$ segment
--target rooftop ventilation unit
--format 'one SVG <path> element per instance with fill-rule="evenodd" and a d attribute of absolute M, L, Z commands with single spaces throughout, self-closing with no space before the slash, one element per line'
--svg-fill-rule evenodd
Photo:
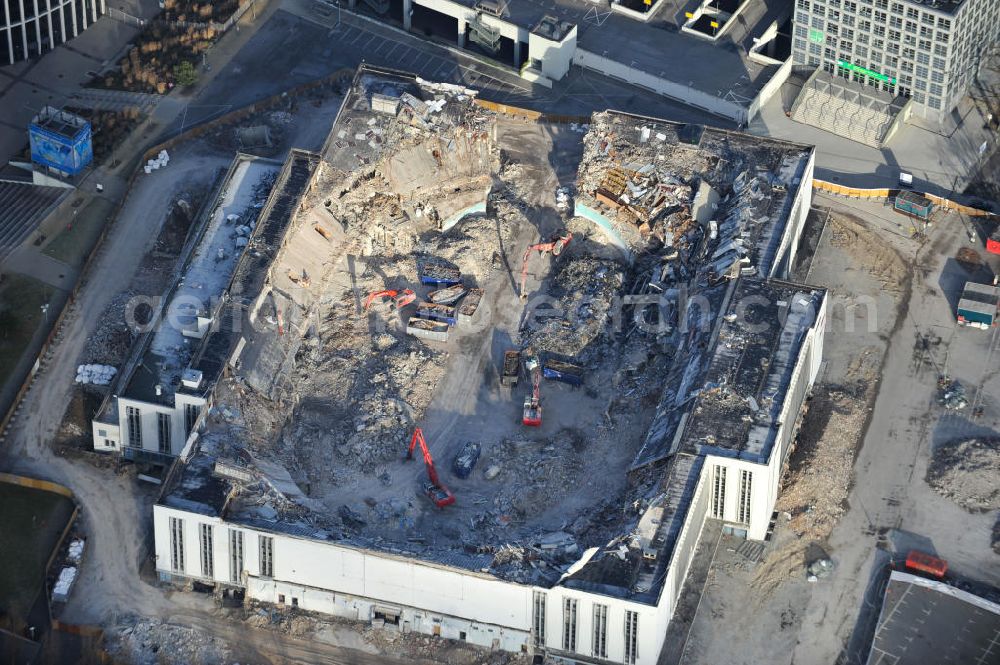
<path fill-rule="evenodd" d="M 190 369 L 185 369 L 182 375 L 182 384 L 185 388 L 196 389 L 200 388 L 203 380 L 203 374 L 200 370 Z"/>

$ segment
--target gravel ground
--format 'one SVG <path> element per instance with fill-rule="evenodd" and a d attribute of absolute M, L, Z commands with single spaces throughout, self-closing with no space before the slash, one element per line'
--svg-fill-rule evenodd
<path fill-rule="evenodd" d="M 926 480 L 936 491 L 971 512 L 984 512 L 1000 509 L 1000 438 L 970 439 L 939 447 L 935 452 L 927 471 Z"/>

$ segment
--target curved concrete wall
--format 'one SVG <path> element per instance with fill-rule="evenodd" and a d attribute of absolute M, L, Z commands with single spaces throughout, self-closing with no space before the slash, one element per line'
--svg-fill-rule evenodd
<path fill-rule="evenodd" d="M 37 56 L 74 37 L 96 21 L 106 10 L 105 0 L 0 0 L 0 66 Z"/>

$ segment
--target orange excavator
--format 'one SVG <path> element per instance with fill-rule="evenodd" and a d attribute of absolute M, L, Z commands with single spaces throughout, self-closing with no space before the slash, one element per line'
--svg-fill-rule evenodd
<path fill-rule="evenodd" d="M 370 306 L 375 299 L 383 297 L 387 297 L 392 298 L 394 303 L 397 308 L 402 308 L 416 300 L 416 296 L 415 292 L 409 289 L 405 289 L 401 291 L 393 290 L 383 290 L 371 293 L 367 297 L 364 304 L 364 311 L 367 312 Z"/>
<path fill-rule="evenodd" d="M 433 460 L 422 433 L 421 428 L 416 427 L 407 451 L 406 460 L 412 460 L 416 444 L 420 445 L 426 467 L 429 480 L 423 484 L 423 492 L 439 509 L 454 504 L 456 500 L 454 494 L 440 482 Z"/>
<path fill-rule="evenodd" d="M 520 283 L 520 294 L 522 299 L 527 299 L 527 294 L 525 288 L 528 265 L 528 261 L 533 251 L 537 251 L 542 255 L 551 252 L 553 256 L 559 256 L 566 245 L 568 245 L 572 239 L 572 233 L 567 231 L 564 235 L 558 232 L 552 241 L 544 243 L 540 243 L 529 246 L 525 251 L 523 256 Z"/>
<path fill-rule="evenodd" d="M 529 348 L 525 364 L 531 378 L 532 390 L 531 395 L 525 397 L 523 407 L 522 424 L 528 426 L 540 426 L 542 418 L 542 409 L 540 403 L 540 387 L 542 375 L 542 371 L 541 364 L 538 357 L 532 353 Z"/>

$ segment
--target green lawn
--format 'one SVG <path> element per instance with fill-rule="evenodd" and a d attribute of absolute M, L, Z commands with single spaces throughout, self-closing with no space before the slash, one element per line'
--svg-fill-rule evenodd
<path fill-rule="evenodd" d="M 101 197 L 94 198 L 75 215 L 69 225 L 52 238 L 44 248 L 43 253 L 72 266 L 79 267 L 89 254 L 113 211 L 115 204 Z"/>
<path fill-rule="evenodd" d="M 7 382 L 29 343 L 43 317 L 41 306 L 49 301 L 55 292 L 54 288 L 30 277 L 16 274 L 8 274 L 0 284 L 0 386 Z M 57 312 L 49 312 L 49 316 L 55 316 Z"/>
<path fill-rule="evenodd" d="M 73 511 L 73 503 L 65 497 L 46 491 L 0 482 L 0 532 L 4 542 L 0 550 L 0 596 L 9 617 L 17 621 L 19 617 L 24 617 L 41 588 L 46 564 Z"/>

